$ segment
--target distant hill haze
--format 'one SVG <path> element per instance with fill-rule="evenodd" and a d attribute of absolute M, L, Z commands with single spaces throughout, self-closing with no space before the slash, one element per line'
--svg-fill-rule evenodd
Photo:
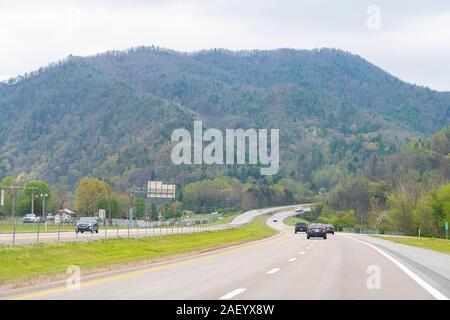
<path fill-rule="evenodd" d="M 150 177 L 181 184 L 221 174 L 237 177 L 242 180 L 259 175 L 259 167 L 252 165 L 216 166 L 194 165 L 173 165 L 170 160 L 170 135 L 177 128 L 192 129 L 194 119 L 202 120 L 205 128 L 255 128 L 280 129 L 280 169 L 277 176 L 291 177 L 309 184 L 313 175 L 333 165 L 352 172 L 376 158 L 394 152 L 398 145 L 413 137 L 423 138 L 450 124 L 450 93 L 438 92 L 403 82 L 358 56 L 335 49 L 305 50 L 282 49 L 267 51 L 244 51 L 210 50 L 187 54 L 148 46 L 119 52 L 110 52 L 90 57 L 70 57 L 65 60 L 0 86 L 0 178 L 9 175 L 42 179 L 54 184 L 73 186 L 84 176 L 95 175 L 123 188 L 129 184 L 143 185 Z"/>

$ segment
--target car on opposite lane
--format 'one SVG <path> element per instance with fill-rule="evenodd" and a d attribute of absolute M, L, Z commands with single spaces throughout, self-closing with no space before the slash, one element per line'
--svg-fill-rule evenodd
<path fill-rule="evenodd" d="M 299 232 L 305 232 L 306 234 L 308 227 L 308 225 L 304 222 L 299 222 L 295 224 L 295 234 L 297 234 Z"/>
<path fill-rule="evenodd" d="M 327 239 L 327 232 L 325 226 L 322 224 L 317 223 L 313 223 L 308 226 L 307 235 L 307 239 L 310 239 L 310 237 L 320 237 L 324 239 L 324 240 Z"/>
<path fill-rule="evenodd" d="M 278 222 L 278 217 L 277 216 L 273 216 L 273 222 Z"/>
<path fill-rule="evenodd" d="M 80 220 L 76 223 L 76 227 L 75 229 L 76 233 L 87 231 L 91 232 L 92 233 L 98 233 L 99 229 L 99 225 L 95 217 L 83 217 L 79 219 Z"/>

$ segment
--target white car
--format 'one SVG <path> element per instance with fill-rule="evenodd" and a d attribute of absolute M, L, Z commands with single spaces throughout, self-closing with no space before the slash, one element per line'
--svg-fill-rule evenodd
<path fill-rule="evenodd" d="M 273 218 L 273 222 L 278 222 L 278 220 L 277 216 L 274 216 Z"/>
<path fill-rule="evenodd" d="M 22 218 L 23 223 L 37 223 L 39 221 L 39 217 L 38 217 L 34 214 L 26 214 L 23 218 L 23 220 Z"/>

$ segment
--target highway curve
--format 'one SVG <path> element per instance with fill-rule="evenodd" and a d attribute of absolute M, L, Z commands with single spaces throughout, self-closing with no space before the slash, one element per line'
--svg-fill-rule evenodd
<path fill-rule="evenodd" d="M 280 222 L 274 222 L 270 218 L 267 223 L 280 231 L 276 236 L 260 241 L 192 256 L 188 258 L 149 265 L 143 268 L 123 272 L 89 276 L 81 279 L 81 289 L 68 289 L 64 282 L 56 283 L 52 287 L 44 289 L 31 288 L 10 292 L 2 298 L 29 299 L 197 299 L 201 300 L 210 299 L 445 299 L 441 292 L 428 284 L 402 265 L 399 261 L 387 256 L 375 248 L 348 235 L 329 235 L 328 240 L 316 239 L 307 240 L 305 234 L 294 234 L 293 229 L 283 224 L 281 219 L 293 213 L 288 211 L 277 214 Z"/>

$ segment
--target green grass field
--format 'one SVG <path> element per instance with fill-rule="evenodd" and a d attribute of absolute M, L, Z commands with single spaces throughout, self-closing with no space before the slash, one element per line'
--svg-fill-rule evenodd
<path fill-rule="evenodd" d="M 260 217 L 253 222 L 240 228 L 192 234 L 171 235 L 160 237 L 151 237 L 136 239 L 114 239 L 86 242 L 64 243 L 48 243 L 20 246 L 0 247 L 0 284 L 12 280 L 27 279 L 42 275 L 51 275 L 64 273 L 69 265 L 78 265 L 82 271 L 107 267 L 116 264 L 120 264 L 143 260 L 151 260 L 232 244 L 261 239 L 272 235 L 277 232 L 265 224 L 266 217 Z"/>
<path fill-rule="evenodd" d="M 428 238 L 420 237 L 422 238 L 414 237 L 398 237 L 378 235 L 372 235 L 375 237 L 381 238 L 387 240 L 407 245 L 414 246 L 450 254 L 450 240 L 441 239 L 435 238 Z"/>
<path fill-rule="evenodd" d="M 291 216 L 284 220 L 284 223 L 289 226 L 293 226 L 297 223 L 300 222 L 304 222 L 308 224 L 310 223 L 309 221 L 293 216 Z"/>

